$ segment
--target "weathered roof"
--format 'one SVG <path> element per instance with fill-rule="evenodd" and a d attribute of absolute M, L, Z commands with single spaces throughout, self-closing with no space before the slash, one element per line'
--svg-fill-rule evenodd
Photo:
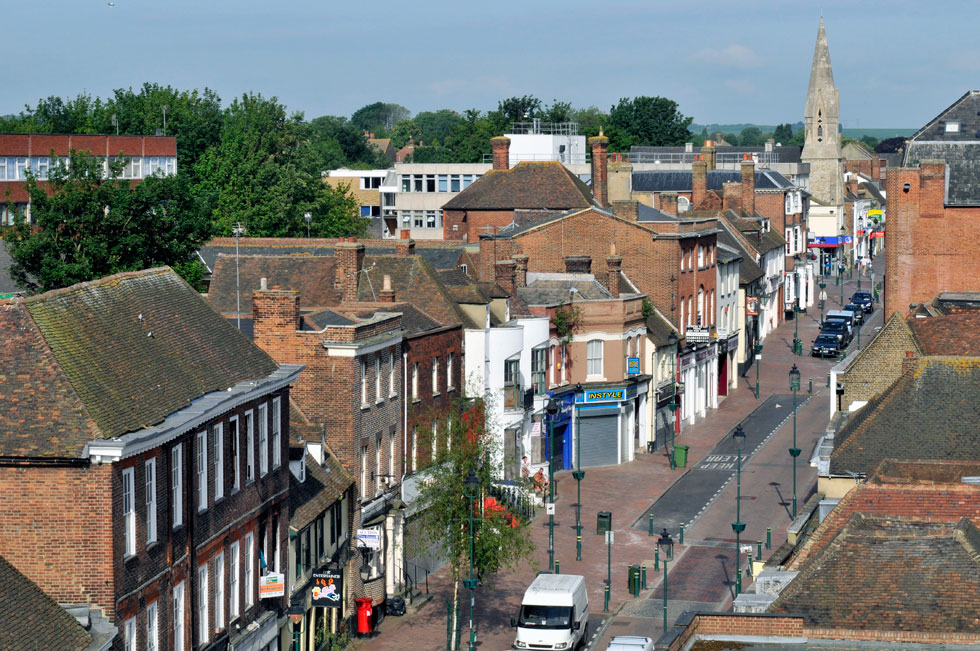
<path fill-rule="evenodd" d="M 66 651 L 87 649 L 92 642 L 91 636 L 76 619 L 31 581 L 4 559 L 0 557 L 0 606 L 0 648 L 11 651 L 56 649 Z"/>
<path fill-rule="evenodd" d="M 279 255 L 227 255 L 223 253 L 216 258 L 207 298 L 212 307 L 223 314 L 236 313 L 239 292 L 240 294 L 242 315 L 252 315 L 252 293 L 259 289 L 261 278 L 267 278 L 267 286 L 299 291 L 301 303 L 304 307 L 324 307 L 337 304 L 341 299 L 341 290 L 335 288 L 336 274 L 335 259 L 331 256 Z"/>
<path fill-rule="evenodd" d="M 637 209 L 637 222 L 652 222 L 679 221 L 679 217 L 659 210 L 638 202 Z"/>
<path fill-rule="evenodd" d="M 749 252 L 729 231 L 730 226 L 724 223 L 726 220 L 718 220 L 725 226 L 717 233 L 717 242 L 726 246 L 738 252 L 741 257 L 739 268 L 739 278 L 740 284 L 750 284 L 763 277 L 765 273 L 763 270 L 755 261 L 753 252 Z"/>
<path fill-rule="evenodd" d="M 743 256 L 735 249 L 723 243 L 719 243 L 717 247 L 717 257 L 720 262 L 727 263 L 742 260 Z"/>
<path fill-rule="evenodd" d="M 930 159 L 938 159 L 946 161 L 948 168 L 945 203 L 959 206 L 980 205 L 980 117 L 980 91 L 969 91 L 924 126 L 911 137 L 905 150 L 902 166 L 911 167 Z M 947 126 L 954 123 L 958 126 L 955 130 L 947 131 Z"/>
<path fill-rule="evenodd" d="M 951 314 L 922 318 L 912 318 L 907 321 L 925 355 L 949 355 L 972 356 L 980 355 L 980 311 L 964 311 Z"/>
<path fill-rule="evenodd" d="M 353 325 L 355 321 L 331 309 L 326 309 L 305 314 L 301 318 L 303 325 L 303 329 L 309 329 L 322 330 L 327 327 L 332 326 L 346 326 Z"/>
<path fill-rule="evenodd" d="M 290 529 L 300 531 L 314 521 L 328 508 L 342 498 L 344 493 L 355 481 L 328 447 L 324 464 L 320 465 L 312 455 L 305 453 L 305 482 L 300 482 L 290 472 Z"/>
<path fill-rule="evenodd" d="M 559 162 L 522 162 L 507 170 L 491 170 L 443 205 L 444 210 L 455 210 L 572 209 L 582 209 L 593 205 L 592 193 L 586 184 Z"/>
<path fill-rule="evenodd" d="M 196 398 L 246 381 L 266 377 L 279 366 L 217 313 L 173 271 L 166 267 L 116 275 L 25 299 L 0 312 L 0 330 L 5 330 L 5 369 L 0 378 L 0 394 L 12 396 L 0 414 L 0 446 L 8 455 L 68 457 L 80 454 L 86 442 L 95 438 L 112 438 L 162 422 L 167 415 L 189 405 Z"/>
<path fill-rule="evenodd" d="M 927 357 L 919 360 L 890 387 L 863 407 L 835 436 L 835 448 L 830 457 L 830 474 L 844 477 L 850 473 L 868 474 L 884 458 L 908 459 L 969 460 L 980 459 L 980 358 L 962 357 Z"/>
<path fill-rule="evenodd" d="M 668 339 L 671 332 L 675 333 L 680 340 L 681 337 L 677 331 L 661 313 L 655 306 L 653 312 L 646 321 L 647 333 L 656 346 L 664 346 L 668 345 Z"/>
<path fill-rule="evenodd" d="M 392 289 L 395 293 L 395 301 L 409 301 L 420 306 L 431 317 L 443 325 L 465 322 L 465 317 L 441 281 L 439 275 L 432 266 L 419 256 L 365 255 L 364 268 L 366 272 L 361 274 L 358 286 L 358 301 L 373 302 L 377 300 L 377 292 L 381 290 L 384 276 L 390 276 Z"/>
<path fill-rule="evenodd" d="M 590 274 L 550 274 L 528 273 L 528 285 L 517 289 L 517 294 L 528 306 L 564 304 L 571 300 L 605 300 L 613 298 L 610 292 Z"/>
<path fill-rule="evenodd" d="M 692 172 L 688 170 L 652 170 L 650 171 L 632 171 L 632 188 L 634 192 L 692 192 Z M 754 173 L 756 190 L 788 190 L 796 187 L 780 173 L 769 169 L 764 169 L 757 168 Z M 723 184 L 727 182 L 741 182 L 741 170 L 717 170 L 707 170 L 706 181 L 708 190 L 723 191 Z"/>
<path fill-rule="evenodd" d="M 809 626 L 858 630 L 980 633 L 980 532 L 965 518 L 956 523 L 913 521 L 857 515 L 853 516 L 832 542 L 812 557 L 770 607 L 769 612 L 803 614 Z"/>

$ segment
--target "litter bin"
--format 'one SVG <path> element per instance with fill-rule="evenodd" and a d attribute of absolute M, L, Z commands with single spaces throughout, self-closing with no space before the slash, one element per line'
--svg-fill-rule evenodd
<path fill-rule="evenodd" d="M 357 633 L 360 635 L 369 635 L 372 631 L 372 598 L 368 597 L 362 597 L 355 600 L 356 604 L 357 618 Z"/>
<path fill-rule="evenodd" d="M 637 565 L 630 565 L 628 568 L 628 589 L 629 593 L 635 596 L 638 596 L 640 591 L 640 567 Z"/>
<path fill-rule="evenodd" d="M 689 446 L 683 445 L 675 445 L 673 450 L 675 466 L 678 467 L 686 467 Z"/>
<path fill-rule="evenodd" d="M 611 530 L 611 520 L 612 514 L 608 511 L 600 511 L 597 515 L 597 527 L 596 531 L 597 535 L 601 535 Z"/>

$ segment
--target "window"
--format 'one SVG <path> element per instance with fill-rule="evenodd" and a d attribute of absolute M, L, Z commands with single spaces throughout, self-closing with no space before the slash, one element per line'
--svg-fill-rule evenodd
<path fill-rule="evenodd" d="M 382 390 L 381 363 L 380 356 L 375 356 L 374 369 L 375 398 L 376 402 L 382 402 L 383 399 Z"/>
<path fill-rule="evenodd" d="M 414 210 L 416 211 L 411 211 L 413 216 L 413 227 L 418 228 L 422 228 L 424 221 L 424 211 L 418 210 Z"/>
<path fill-rule="evenodd" d="M 255 451 L 254 428 L 254 414 L 251 410 L 245 413 L 246 431 L 246 483 L 254 482 L 255 478 Z"/>
<path fill-rule="evenodd" d="M 198 568 L 198 606 L 199 638 L 200 642 L 207 642 L 209 638 L 208 613 L 208 599 L 209 595 L 208 588 L 208 567 L 206 563 Z"/>
<path fill-rule="evenodd" d="M 704 247 L 700 243 L 697 247 L 697 260 L 698 268 L 703 268 L 705 263 L 704 254 Z"/>
<path fill-rule="evenodd" d="M 236 541 L 230 544 L 229 557 L 229 617 L 231 621 L 235 620 L 239 614 L 239 570 L 240 566 L 239 553 L 239 542 Z"/>
<path fill-rule="evenodd" d="M 215 630 L 219 630 L 224 629 L 224 552 L 219 552 L 216 556 L 214 561 L 215 577 L 214 604 L 214 626 Z"/>
<path fill-rule="evenodd" d="M 698 288 L 697 301 L 697 325 L 704 325 L 703 317 L 705 306 L 705 295 L 703 286 Z"/>
<path fill-rule="evenodd" d="M 535 394 L 543 394 L 546 389 L 546 348 L 537 348 L 532 350 L 531 364 L 532 384 Z"/>
<path fill-rule="evenodd" d="M 145 485 L 146 493 L 145 497 L 146 511 L 146 541 L 148 545 L 157 541 L 157 517 L 156 494 L 156 457 L 147 461 L 145 465 Z"/>
<path fill-rule="evenodd" d="M 448 175 L 441 174 L 437 176 L 438 180 L 438 192 L 448 192 Z"/>
<path fill-rule="evenodd" d="M 450 192 L 460 192 L 460 185 L 461 179 L 460 175 L 453 174 L 450 178 Z"/>
<path fill-rule="evenodd" d="M 395 435 L 396 433 L 394 425 L 389 430 L 389 445 L 388 464 L 387 469 L 389 474 L 394 475 L 395 473 Z"/>
<path fill-rule="evenodd" d="M 125 651 L 136 651 L 136 621 L 135 617 L 127 619 L 124 623 Z"/>
<path fill-rule="evenodd" d="M 173 644 L 174 651 L 183 651 L 184 647 L 184 581 L 175 586 L 173 593 L 173 629 L 174 633 Z"/>
<path fill-rule="evenodd" d="M 176 444 L 172 450 L 171 467 L 171 481 L 173 518 L 173 528 L 182 526 L 182 444 Z"/>
<path fill-rule="evenodd" d="M 159 648 L 158 637 L 158 602 L 154 602 L 147 605 L 146 612 L 146 647 L 147 651 L 155 651 Z"/>
<path fill-rule="evenodd" d="M 197 448 L 196 453 L 197 475 L 198 511 L 205 510 L 207 506 L 207 433 L 206 430 L 197 433 Z"/>
<path fill-rule="evenodd" d="M 360 462 L 360 476 L 361 498 L 364 499 L 368 497 L 367 490 L 368 492 L 367 478 L 368 480 L 367 460 L 368 450 L 366 445 L 361 447 Z"/>
<path fill-rule="evenodd" d="M 447 391 L 454 389 L 453 382 L 453 365 L 454 357 L 453 353 L 447 353 L 446 365 Z"/>
<path fill-rule="evenodd" d="M 382 469 L 382 434 L 379 432 L 376 436 L 375 465 L 376 489 L 376 494 L 380 494 L 384 492 L 384 479 Z"/>
<path fill-rule="evenodd" d="M 425 210 L 426 220 L 426 227 L 430 228 L 434 228 L 438 226 L 437 219 L 437 213 L 440 213 L 442 211 L 432 210 Z"/>
<path fill-rule="evenodd" d="M 281 401 L 278 397 L 273 399 L 272 406 L 272 426 L 273 438 L 272 443 L 273 447 L 272 452 L 272 462 L 273 468 L 278 468 L 281 464 L 281 451 L 282 446 L 281 429 Z"/>
<path fill-rule="evenodd" d="M 411 390 L 412 400 L 415 401 L 419 400 L 418 393 L 418 374 L 419 370 L 417 361 L 412 366 L 412 377 L 411 379 L 412 383 Z"/>
<path fill-rule="evenodd" d="M 521 407 L 523 403 L 521 394 L 519 358 L 514 360 L 505 360 L 504 365 L 504 409 L 511 409 Z"/>
<path fill-rule="evenodd" d="M 433 420 L 432 424 L 431 433 L 431 460 L 433 461 L 437 458 L 438 452 L 438 424 L 436 420 Z"/>
<path fill-rule="evenodd" d="M 418 450 L 417 443 L 418 435 L 417 426 L 413 424 L 411 435 L 411 471 L 415 472 L 417 468 L 417 458 Z"/>
<path fill-rule="evenodd" d="M 603 372 L 603 340 L 590 340 L 587 345 L 587 375 L 592 376 L 602 376 Z"/>
<path fill-rule="evenodd" d="M 394 355 L 390 351 L 388 354 L 388 373 L 389 395 L 394 397 L 396 394 L 396 375 L 394 371 Z"/>
<path fill-rule="evenodd" d="M 36 160 L 36 170 L 35 174 L 39 180 L 43 180 L 47 178 L 48 174 L 49 164 L 49 157 L 37 157 Z"/>
<path fill-rule="evenodd" d="M 233 458 L 233 492 L 239 490 L 241 485 L 240 454 L 240 441 L 239 422 L 237 416 L 229 419 L 229 431 L 231 439 Z"/>
<path fill-rule="evenodd" d="M 124 543 L 125 555 L 130 556 L 135 555 L 136 551 L 135 546 L 135 537 L 136 529 L 134 497 L 134 469 L 131 467 L 122 471 L 122 495 L 123 509 Z"/>
<path fill-rule="evenodd" d="M 248 533 L 245 537 L 245 552 L 244 575 L 245 601 L 246 610 L 253 605 L 254 599 L 254 552 L 254 533 Z"/>
<path fill-rule="evenodd" d="M 361 387 L 361 403 L 362 407 L 368 406 L 368 386 L 367 369 L 365 361 L 360 361 Z"/>
<path fill-rule="evenodd" d="M 451 416 L 447 416 L 445 429 L 446 437 L 446 450 L 451 452 L 452 448 L 452 431 L 453 424 Z"/>
<path fill-rule="evenodd" d="M 945 122 L 945 133 L 958 133 L 960 130 L 960 123 L 956 121 Z"/>
<path fill-rule="evenodd" d="M 438 357 L 433 357 L 432 362 L 432 391 L 433 395 L 440 393 L 438 380 L 439 362 Z"/>
<path fill-rule="evenodd" d="M 265 476 L 268 472 L 268 405 L 264 403 L 258 406 L 259 451 L 259 468 L 260 476 Z"/>
<path fill-rule="evenodd" d="M 223 497 L 224 486 L 223 467 L 223 423 L 218 423 L 213 426 L 214 456 L 214 498 L 216 502 Z"/>

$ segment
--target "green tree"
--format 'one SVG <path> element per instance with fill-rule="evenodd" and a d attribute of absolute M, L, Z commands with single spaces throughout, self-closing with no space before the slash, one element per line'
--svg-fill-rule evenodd
<path fill-rule="evenodd" d="M 421 129 L 414 120 L 400 120 L 392 129 L 390 135 L 393 146 L 397 149 L 404 147 L 411 140 L 417 144 L 421 139 Z"/>
<path fill-rule="evenodd" d="M 464 119 L 455 111 L 448 109 L 441 109 L 433 112 L 424 111 L 417 114 L 413 119 L 415 123 L 421 130 L 419 140 L 426 145 L 432 145 L 443 144 L 456 125 Z"/>
<path fill-rule="evenodd" d="M 869 150 L 869 152 L 873 152 L 877 146 L 881 141 L 877 138 L 868 134 L 864 134 L 860 139 L 860 142 L 864 144 L 865 148 Z"/>
<path fill-rule="evenodd" d="M 749 126 L 744 128 L 739 135 L 739 144 L 742 146 L 760 146 L 764 144 L 767 138 L 767 137 L 758 126 Z"/>
<path fill-rule="evenodd" d="M 369 145 L 363 131 L 343 117 L 333 116 L 322 116 L 311 120 L 310 125 L 311 143 L 319 161 L 318 165 L 321 170 L 329 170 L 344 167 L 356 167 L 365 165 L 369 168 L 378 167 L 387 167 L 391 164 Z"/>
<path fill-rule="evenodd" d="M 311 126 L 298 114 L 287 117 L 285 109 L 275 98 L 265 99 L 261 95 L 247 94 L 234 101 L 225 111 L 220 144 L 208 150 L 197 164 L 195 171 L 198 181 L 193 191 L 204 203 L 216 234 L 230 235 L 235 222 L 245 224 L 247 235 L 259 237 L 297 237 L 306 235 L 305 212 L 312 212 L 311 235 L 323 237 L 357 236 L 365 234 L 368 220 L 358 217 L 356 201 L 346 191 L 332 188 L 322 181 L 320 159 L 311 142 Z"/>
<path fill-rule="evenodd" d="M 208 224 L 199 218 L 200 212 L 190 205 L 192 201 L 184 180 L 174 177 L 151 177 L 136 185 L 118 178 L 127 160 L 118 160 L 108 164 L 108 176 L 103 173 L 103 159 L 72 151 L 68 158 L 70 165 L 64 165 L 65 159 L 54 159 L 46 188 L 39 187 L 37 179 L 29 175 L 26 185 L 31 201 L 30 223 L 18 214 L 8 243 L 12 260 L 11 277 L 25 290 L 35 292 L 51 290 L 117 273 L 167 265 L 193 274 L 193 268 L 186 264 L 209 233 Z"/>
<path fill-rule="evenodd" d="M 776 143 L 786 144 L 792 139 L 793 133 L 792 125 L 788 123 L 780 124 L 774 129 L 773 137 Z"/>
<path fill-rule="evenodd" d="M 551 104 L 546 107 L 541 113 L 541 117 L 544 121 L 554 123 L 564 123 L 573 121 L 573 111 L 571 103 L 557 100 L 553 100 Z"/>
<path fill-rule="evenodd" d="M 503 133 L 503 128 L 498 121 L 476 109 L 471 109 L 464 112 L 463 119 L 454 128 L 446 139 L 445 148 L 449 150 L 448 162 L 471 163 L 482 162 L 484 156 L 492 153 L 489 139 Z M 420 160 L 418 156 L 414 160 Z"/>
<path fill-rule="evenodd" d="M 740 139 L 738 135 L 734 133 L 728 133 L 724 134 L 720 134 L 723 141 L 732 146 L 737 146 L 741 144 Z"/>
<path fill-rule="evenodd" d="M 532 118 L 540 117 L 542 105 L 539 99 L 530 95 L 525 95 L 520 97 L 511 97 L 498 102 L 498 107 L 496 112 L 496 116 L 491 116 L 500 122 L 503 129 L 509 130 L 513 123 L 530 121 Z"/>
<path fill-rule="evenodd" d="M 376 102 L 359 109 L 352 114 L 350 121 L 360 129 L 373 133 L 378 137 L 391 130 L 398 121 L 411 118 L 411 112 L 403 106 L 392 103 Z"/>
<path fill-rule="evenodd" d="M 53 96 L 39 100 L 35 108 L 28 106 L 18 115 L 0 118 L 0 132 L 29 133 L 61 133 L 65 134 L 80 133 L 106 133 L 111 111 L 102 100 L 84 93 L 66 101 L 59 97 Z"/>
<path fill-rule="evenodd" d="M 610 128 L 608 132 L 610 139 L 610 149 L 617 151 L 626 151 L 632 146 L 682 146 L 689 138 L 688 128 L 693 120 L 679 112 L 677 103 L 667 98 L 641 96 L 633 99 L 623 98 L 610 111 Z"/>
<path fill-rule="evenodd" d="M 578 124 L 578 133 L 589 137 L 597 136 L 601 127 L 609 128 L 610 122 L 609 115 L 598 108 L 594 106 L 581 109 L 574 109 L 571 114 L 572 119 Z"/>
<path fill-rule="evenodd" d="M 513 569 L 530 556 L 534 548 L 530 535 L 530 523 L 519 519 L 488 496 L 486 490 L 503 473 L 498 463 L 500 448 L 493 439 L 492 428 L 487 426 L 485 404 L 481 399 L 472 402 L 452 424 L 451 447 L 440 446 L 442 452 L 437 462 L 426 471 L 426 481 L 420 482 L 419 505 L 419 542 L 424 548 L 439 543 L 447 561 L 453 585 L 452 612 L 457 612 L 460 599 L 460 579 L 469 575 L 471 564 L 477 577 L 486 580 L 501 570 Z M 466 495 L 465 480 L 472 471 L 480 480 L 480 493 L 472 502 Z M 455 647 L 458 632 L 454 625 L 450 639 Z M 473 513 L 473 537 L 470 536 L 470 513 Z"/>

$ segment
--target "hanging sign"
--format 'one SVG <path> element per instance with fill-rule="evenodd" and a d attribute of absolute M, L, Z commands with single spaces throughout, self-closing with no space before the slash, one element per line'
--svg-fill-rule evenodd
<path fill-rule="evenodd" d="M 312 606 L 317 607 L 338 608 L 342 607 L 344 585 L 343 572 L 338 569 L 323 569 L 313 573 L 311 581 L 312 585 Z"/>

